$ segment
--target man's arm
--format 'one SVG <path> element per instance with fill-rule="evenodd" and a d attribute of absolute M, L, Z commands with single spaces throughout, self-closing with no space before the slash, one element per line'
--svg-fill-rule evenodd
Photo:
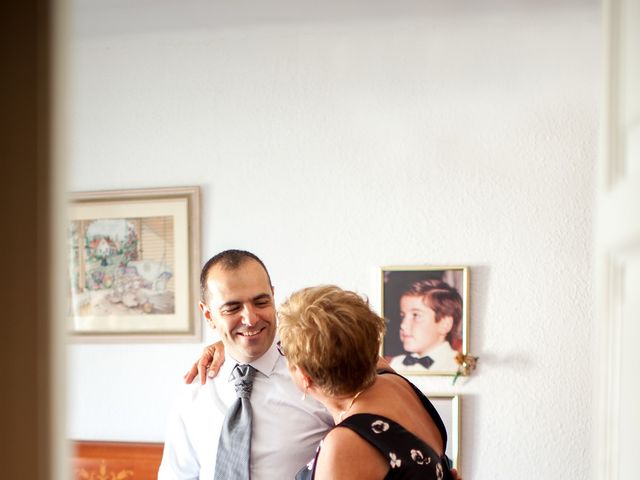
<path fill-rule="evenodd" d="M 183 418 L 180 412 L 180 405 L 178 401 L 174 407 L 168 422 L 162 459 L 158 474 L 158 480 L 197 480 L 199 477 L 199 465 L 196 454 L 191 444 Z"/>

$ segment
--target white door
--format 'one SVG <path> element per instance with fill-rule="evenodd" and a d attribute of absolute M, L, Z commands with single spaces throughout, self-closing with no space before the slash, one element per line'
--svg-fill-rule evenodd
<path fill-rule="evenodd" d="M 597 196 L 596 245 L 598 311 L 596 332 L 599 351 L 595 364 L 598 377 L 596 410 L 595 478 L 613 480 L 640 479 L 640 214 L 640 0 L 606 0 L 604 5 L 607 40 L 607 92 L 604 108 L 603 137 L 598 176 Z"/>

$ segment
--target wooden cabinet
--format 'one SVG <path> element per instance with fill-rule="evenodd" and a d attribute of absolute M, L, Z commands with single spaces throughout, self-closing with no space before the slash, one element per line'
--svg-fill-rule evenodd
<path fill-rule="evenodd" d="M 76 441 L 71 443 L 73 452 L 71 469 L 73 480 L 156 480 L 164 444 L 156 443 L 104 442 L 92 441 Z"/>

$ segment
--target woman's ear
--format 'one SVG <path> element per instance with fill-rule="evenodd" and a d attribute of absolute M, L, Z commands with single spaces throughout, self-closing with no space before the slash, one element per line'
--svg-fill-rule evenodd
<path fill-rule="evenodd" d="M 300 377 L 302 385 L 307 389 L 311 387 L 313 384 L 313 382 L 311 378 L 307 373 L 302 367 L 296 366 L 297 372 Z"/>

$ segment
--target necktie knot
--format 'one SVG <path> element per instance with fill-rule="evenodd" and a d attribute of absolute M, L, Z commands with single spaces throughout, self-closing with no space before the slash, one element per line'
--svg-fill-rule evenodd
<path fill-rule="evenodd" d="M 421 364 L 424 368 L 429 369 L 434 362 L 434 360 L 429 356 L 419 357 L 415 357 L 410 355 L 406 355 L 402 363 L 407 366 L 411 366 L 417 364 Z"/>
<path fill-rule="evenodd" d="M 232 376 L 236 393 L 239 398 L 250 398 L 253 384 L 253 379 L 255 375 L 256 371 L 254 368 L 249 365 L 243 364 L 245 365 L 237 365 L 232 372 Z"/>

